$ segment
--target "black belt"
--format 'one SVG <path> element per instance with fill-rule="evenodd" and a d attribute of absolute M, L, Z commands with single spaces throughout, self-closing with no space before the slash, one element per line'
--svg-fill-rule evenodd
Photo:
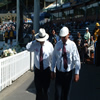
<path fill-rule="evenodd" d="M 48 67 L 45 69 L 41 70 L 35 67 L 35 70 L 38 71 L 43 71 L 50 70 L 50 67 Z"/>
<path fill-rule="evenodd" d="M 63 72 L 59 71 L 56 67 L 56 72 L 62 74 L 72 73 L 72 70 L 67 72 Z"/>

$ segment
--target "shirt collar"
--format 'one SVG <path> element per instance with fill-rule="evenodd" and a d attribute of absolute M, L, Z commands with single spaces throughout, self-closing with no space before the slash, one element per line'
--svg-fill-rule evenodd
<path fill-rule="evenodd" d="M 69 41 L 69 38 L 65 43 L 65 45 L 67 45 Z M 63 42 L 62 43 L 63 45 Z"/>
<path fill-rule="evenodd" d="M 46 44 L 46 40 L 43 45 L 44 47 Z"/>
<path fill-rule="evenodd" d="M 46 40 L 43 45 L 44 47 L 46 44 Z M 36 41 L 39 45 L 40 45 L 40 43 Z"/>

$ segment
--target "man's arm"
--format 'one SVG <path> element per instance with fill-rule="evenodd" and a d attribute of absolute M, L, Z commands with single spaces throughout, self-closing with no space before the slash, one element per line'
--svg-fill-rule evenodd
<path fill-rule="evenodd" d="M 54 79 L 56 76 L 55 71 L 56 73 L 55 65 L 56 67 L 56 60 L 57 62 L 56 54 L 57 50 L 56 52 L 56 44 L 53 52 L 52 61 L 51 74 L 51 79 Z"/>
<path fill-rule="evenodd" d="M 26 49 L 31 52 L 34 50 L 34 41 L 31 41 L 33 42 L 29 42 L 26 46 Z"/>
<path fill-rule="evenodd" d="M 79 73 L 81 66 L 80 62 L 80 58 L 76 45 L 74 45 L 73 56 L 73 58 L 75 66 L 75 75 L 74 80 L 76 83 L 79 79 Z"/>

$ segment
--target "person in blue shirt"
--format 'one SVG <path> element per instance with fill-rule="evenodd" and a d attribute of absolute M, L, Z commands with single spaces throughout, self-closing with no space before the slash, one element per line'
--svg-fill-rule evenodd
<path fill-rule="evenodd" d="M 52 35 L 51 42 L 53 45 L 54 47 L 55 45 L 59 40 L 59 37 L 56 33 L 54 29 L 52 31 Z"/>

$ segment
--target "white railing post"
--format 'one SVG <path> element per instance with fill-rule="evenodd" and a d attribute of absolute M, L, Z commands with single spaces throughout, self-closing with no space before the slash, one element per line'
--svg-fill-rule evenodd
<path fill-rule="evenodd" d="M 1 66 L 0 68 L 0 92 L 1 90 Z M 0 67 L 1 65 L 1 60 L 0 62 Z"/>

